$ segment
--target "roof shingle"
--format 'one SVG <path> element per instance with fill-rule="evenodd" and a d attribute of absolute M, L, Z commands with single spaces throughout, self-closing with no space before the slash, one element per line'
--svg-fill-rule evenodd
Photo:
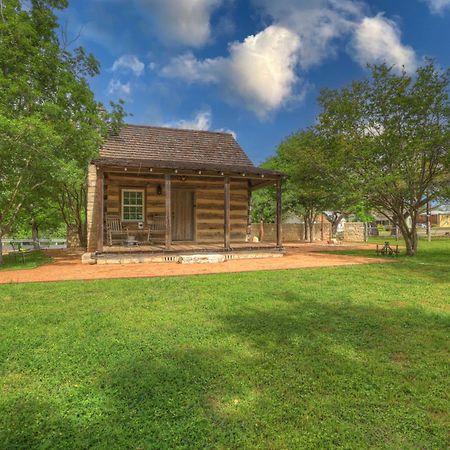
<path fill-rule="evenodd" d="M 222 132 L 215 132 L 144 126 L 125 125 L 117 136 L 110 136 L 100 151 L 100 159 L 104 161 L 108 159 L 147 160 L 167 161 L 171 164 L 178 162 L 186 164 L 192 163 L 196 164 L 205 163 L 217 166 L 226 166 L 255 167 L 231 134 Z"/>

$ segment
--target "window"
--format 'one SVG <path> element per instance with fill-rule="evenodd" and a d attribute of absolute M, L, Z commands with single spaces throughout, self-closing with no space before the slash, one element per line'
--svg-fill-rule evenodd
<path fill-rule="evenodd" d="M 134 221 L 136 222 L 144 220 L 144 190 L 138 189 L 122 189 L 122 221 Z"/>

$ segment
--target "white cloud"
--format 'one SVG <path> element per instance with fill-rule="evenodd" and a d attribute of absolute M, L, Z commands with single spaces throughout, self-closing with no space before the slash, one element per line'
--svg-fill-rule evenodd
<path fill-rule="evenodd" d="M 122 55 L 114 62 L 112 67 L 112 71 L 129 71 L 133 72 L 137 76 L 141 76 L 144 72 L 145 65 L 136 56 L 132 55 Z"/>
<path fill-rule="evenodd" d="M 425 0 L 433 14 L 443 14 L 446 9 L 450 7 L 450 0 Z"/>
<path fill-rule="evenodd" d="M 197 59 L 192 52 L 188 52 L 173 58 L 168 65 L 162 68 L 161 74 L 169 78 L 179 78 L 191 83 L 197 82 L 210 83 L 220 82 L 220 66 L 224 59 L 220 58 L 206 59 L 202 61 Z"/>
<path fill-rule="evenodd" d="M 189 120 L 184 119 L 172 122 L 166 123 L 163 125 L 168 127 L 185 129 L 206 131 L 210 129 L 212 118 L 211 112 L 207 110 L 197 112 L 193 119 Z"/>
<path fill-rule="evenodd" d="M 211 37 L 211 31 L 210 20 L 212 12 L 221 4 L 222 0 L 139 0 L 139 3 L 148 10 L 155 19 L 155 24 L 158 29 L 160 37 L 171 43 L 181 44 L 194 47 L 200 47 L 209 41 Z"/>
<path fill-rule="evenodd" d="M 305 79 L 308 69 L 336 55 L 337 51 L 350 41 L 347 48 L 352 57 L 365 68 L 367 63 L 385 62 L 401 69 L 402 64 L 410 71 L 416 68 L 416 55 L 412 48 L 402 43 L 400 31 L 397 24 L 381 15 L 369 17 L 366 2 L 354 0 L 251 0 L 262 14 L 262 20 L 273 23 L 257 34 L 249 36 L 242 41 L 229 44 L 229 55 L 198 60 L 192 52 L 187 52 L 174 58 L 159 71 L 162 76 L 181 79 L 189 83 L 217 84 L 221 87 L 228 99 L 241 104 L 262 118 L 288 104 L 297 104 L 304 98 L 308 84 Z"/>
<path fill-rule="evenodd" d="M 413 70 L 417 64 L 414 49 L 401 43 L 400 31 L 396 23 L 380 15 L 373 17 L 367 16 L 367 7 L 364 2 L 353 0 L 281 0 L 253 0 L 257 5 L 261 6 L 269 17 L 293 31 L 299 36 L 300 44 L 298 55 L 300 67 L 305 70 L 336 54 L 340 40 L 350 37 L 352 42 L 351 50 L 352 56 L 364 67 L 368 62 L 377 63 L 386 61 L 388 64 L 403 65 L 409 70 Z M 438 2 L 450 2 L 450 0 L 428 0 Z"/>
<path fill-rule="evenodd" d="M 365 17 L 356 28 L 352 41 L 351 46 L 354 52 L 355 59 L 362 65 L 369 63 L 384 63 L 395 66 L 397 71 L 400 71 L 404 65 L 406 71 L 410 72 L 414 71 L 417 65 L 415 52 L 412 48 L 401 43 L 401 37 L 399 29 L 396 23 L 380 14 L 374 17 Z"/>
<path fill-rule="evenodd" d="M 180 78 L 190 82 L 219 83 L 239 101 L 245 101 L 244 106 L 262 117 L 275 110 L 284 104 L 292 93 L 298 79 L 295 73 L 295 66 L 297 62 L 296 53 L 299 49 L 300 43 L 297 35 L 284 27 L 276 26 L 270 26 L 261 32 L 253 36 L 249 36 L 242 42 L 236 42 L 230 45 L 228 57 L 198 60 L 190 53 L 175 58 L 162 70 L 162 74 L 169 77 Z"/>
<path fill-rule="evenodd" d="M 212 113 L 208 110 L 201 110 L 195 114 L 194 118 L 189 120 L 183 119 L 176 121 L 164 123 L 162 126 L 184 129 L 204 131 L 208 131 L 211 129 L 212 121 Z M 233 130 L 225 129 L 221 128 L 214 131 L 216 131 L 232 134 L 236 140 L 236 134 Z"/>
<path fill-rule="evenodd" d="M 131 91 L 130 83 L 121 83 L 120 80 L 115 79 L 111 79 L 108 85 L 108 92 L 109 94 L 128 95 L 132 92 Z"/>
<path fill-rule="evenodd" d="M 363 14 L 363 7 L 361 3 L 351 0 L 304 0 L 300 1 L 294 0 L 253 0 L 255 4 L 261 8 L 264 14 L 278 24 L 289 29 L 297 35 L 300 41 L 298 52 L 298 58 L 300 67 L 305 70 L 314 65 L 321 63 L 324 59 L 334 55 L 336 51 L 335 40 L 351 32 L 354 24 Z"/>

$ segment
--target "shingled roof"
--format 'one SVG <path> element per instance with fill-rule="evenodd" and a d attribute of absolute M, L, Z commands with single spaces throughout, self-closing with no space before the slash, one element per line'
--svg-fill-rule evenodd
<path fill-rule="evenodd" d="M 243 171 L 250 173 L 259 173 L 278 174 L 277 172 L 255 167 L 251 161 L 234 138 L 230 133 L 191 130 L 135 125 L 125 125 L 117 135 L 110 136 L 100 151 L 100 157 L 93 161 L 96 165 L 110 165 L 169 168 L 214 170 Z"/>

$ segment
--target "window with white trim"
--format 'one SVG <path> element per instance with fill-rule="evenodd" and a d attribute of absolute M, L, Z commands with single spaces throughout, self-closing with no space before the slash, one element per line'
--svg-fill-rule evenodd
<path fill-rule="evenodd" d="M 122 221 L 135 222 L 144 221 L 144 195 L 145 191 L 142 189 L 122 189 Z"/>

